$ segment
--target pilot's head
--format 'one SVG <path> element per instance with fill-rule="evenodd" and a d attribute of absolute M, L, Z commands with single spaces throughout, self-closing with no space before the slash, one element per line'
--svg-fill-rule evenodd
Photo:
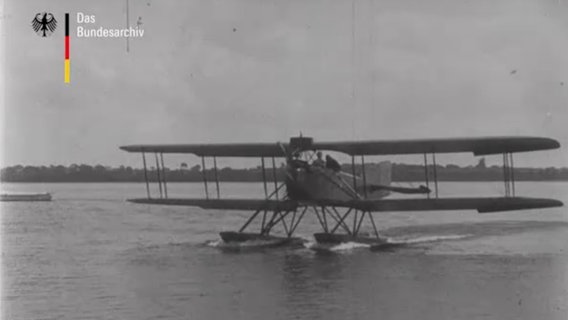
<path fill-rule="evenodd" d="M 317 158 L 320 159 L 322 158 L 322 153 L 323 152 L 319 151 L 317 153 Z"/>

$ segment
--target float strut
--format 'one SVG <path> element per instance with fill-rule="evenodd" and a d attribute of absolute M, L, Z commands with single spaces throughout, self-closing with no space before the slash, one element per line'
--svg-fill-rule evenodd
<path fill-rule="evenodd" d="M 304 207 L 304 209 L 300 215 L 299 216 L 295 223 L 291 223 L 290 236 L 292 235 L 298 226 L 308 208 L 309 207 Z M 296 212 L 294 212 L 294 217 L 296 217 Z"/>
<path fill-rule="evenodd" d="M 351 213 L 352 209 L 353 208 L 349 208 L 349 210 L 344 214 L 336 225 L 332 230 L 331 233 L 334 233 L 340 225 L 342 223 L 343 223 L 347 216 Z M 352 231 L 351 233 L 349 230 L 347 230 L 350 235 L 352 235 Z"/>
<path fill-rule="evenodd" d="M 339 223 L 341 217 L 340 215 L 334 207 L 331 208 L 334 210 L 329 212 L 331 217 L 337 222 L 335 223 Z M 348 234 L 350 231 L 348 227 L 345 222 L 341 222 L 341 226 Z"/>
<path fill-rule="evenodd" d="M 319 212 L 315 206 L 314 205 L 313 209 L 320 224 L 325 233 L 328 233 L 328 230 L 326 225 L 323 221 L 319 214 Z"/>
<path fill-rule="evenodd" d="M 256 211 L 247 221 L 240 229 L 239 232 L 243 232 L 246 228 L 254 219 L 260 212 L 261 211 L 260 209 Z"/>
<path fill-rule="evenodd" d="M 368 215 L 371 221 L 374 231 L 375 234 L 377 239 L 380 239 L 378 231 L 372 214 L 370 211 Z"/>

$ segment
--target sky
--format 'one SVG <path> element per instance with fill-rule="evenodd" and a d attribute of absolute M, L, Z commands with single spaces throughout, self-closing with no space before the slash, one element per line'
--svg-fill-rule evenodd
<path fill-rule="evenodd" d="M 149 143 L 283 142 L 300 133 L 320 141 L 497 136 L 542 136 L 557 139 L 564 147 L 559 150 L 518 155 L 515 159 L 516 166 L 568 166 L 568 13 L 568 4 L 561 0 L 324 0 L 221 0 L 181 1 L 129 0 L 129 23 L 145 30 L 143 38 L 130 39 L 128 53 L 125 39 L 77 38 L 77 12 L 95 16 L 96 23 L 80 25 L 89 28 L 124 28 L 126 24 L 126 1 L 5 0 L 1 15 L 2 55 L 2 165 L 68 165 L 74 163 L 141 166 L 139 156 L 118 150 L 119 145 Z M 60 23 L 54 34 L 44 39 L 33 32 L 30 23 L 37 12 L 52 12 Z M 64 12 L 71 14 L 71 84 L 63 83 Z M 479 160 L 469 155 L 445 161 L 474 164 Z M 199 159 L 188 158 L 190 165 Z"/>

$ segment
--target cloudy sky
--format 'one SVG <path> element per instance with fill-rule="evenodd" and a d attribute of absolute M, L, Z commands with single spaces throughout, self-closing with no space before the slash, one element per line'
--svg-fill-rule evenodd
<path fill-rule="evenodd" d="M 126 39 L 76 38 L 76 12 L 95 15 L 97 23 L 82 25 L 87 28 L 122 28 L 126 26 L 126 1 L 70 1 L 6 0 L 2 15 L 3 62 L 5 90 L 2 145 L 4 165 L 25 164 L 40 165 L 80 163 L 113 165 L 128 164 L 140 165 L 138 157 L 117 150 L 119 145 L 141 143 L 259 142 L 285 141 L 301 132 L 318 140 L 394 139 L 506 135 L 531 135 L 553 137 L 565 146 L 562 150 L 518 156 L 517 165 L 564 166 L 568 165 L 568 5 L 562 0 L 366 0 L 362 1 L 328 0 L 224 0 L 180 1 L 130 0 L 130 25 L 141 24 L 145 37 L 130 40 L 130 52 L 126 52 Z M 53 36 L 43 39 L 35 34 L 29 24 L 37 12 L 53 12 L 60 24 Z M 71 13 L 71 84 L 63 83 L 64 12 Z"/>

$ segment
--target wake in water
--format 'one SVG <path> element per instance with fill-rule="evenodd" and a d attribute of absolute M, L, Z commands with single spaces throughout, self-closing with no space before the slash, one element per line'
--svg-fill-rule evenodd
<path fill-rule="evenodd" d="M 306 242 L 304 246 L 309 249 L 317 251 L 344 252 L 348 252 L 359 249 L 386 250 L 391 250 L 408 245 L 413 245 L 432 242 L 455 240 L 459 240 L 471 237 L 473 235 L 467 234 L 460 235 L 458 234 L 451 235 L 440 235 L 424 236 L 412 238 L 396 238 L 392 237 L 388 238 L 383 238 L 384 242 L 375 245 L 355 242 L 349 242 L 337 244 L 324 244 L 313 241 Z"/>
<path fill-rule="evenodd" d="M 356 242 L 348 242 L 336 244 L 326 243 L 319 243 L 312 238 L 298 238 L 286 243 L 282 243 L 279 239 L 263 240 L 252 240 L 240 242 L 225 242 L 221 239 L 209 240 L 204 243 L 205 246 L 226 250 L 235 251 L 260 249 L 276 247 L 297 248 L 305 248 L 317 251 L 342 252 L 347 252 L 360 249 L 385 250 L 391 250 L 401 247 L 426 243 L 454 240 L 459 240 L 472 237 L 472 234 L 449 234 L 445 235 L 433 235 L 409 237 L 408 236 L 400 237 L 388 237 L 382 238 L 383 242 L 375 244 L 362 243 Z"/>
<path fill-rule="evenodd" d="M 221 239 L 207 241 L 205 244 L 207 246 L 221 249 L 232 250 L 250 250 L 267 248 L 276 247 L 302 247 L 307 240 L 302 238 L 292 238 L 284 242 L 280 239 L 272 239 L 268 240 L 264 239 L 249 240 L 241 242 L 226 242 Z"/>
<path fill-rule="evenodd" d="M 328 251 L 332 252 L 351 251 L 355 249 L 366 248 L 364 249 L 369 249 L 372 245 L 361 243 L 353 242 L 349 242 L 337 244 L 329 244 L 319 243 L 315 241 L 309 241 L 304 244 L 304 247 L 316 251 Z"/>
<path fill-rule="evenodd" d="M 388 243 L 399 244 L 417 244 L 422 243 L 442 241 L 449 240 L 458 240 L 468 238 L 474 236 L 470 234 L 459 235 L 458 233 L 453 235 L 439 235 L 425 236 L 414 238 L 388 238 Z"/>

